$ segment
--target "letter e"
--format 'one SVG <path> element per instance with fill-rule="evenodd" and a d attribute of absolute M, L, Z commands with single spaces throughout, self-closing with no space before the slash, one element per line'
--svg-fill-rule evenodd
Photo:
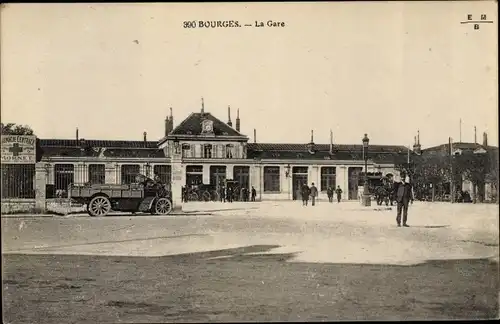
<path fill-rule="evenodd" d="M 470 14 L 468 14 L 467 17 L 468 20 L 472 20 L 472 15 Z"/>

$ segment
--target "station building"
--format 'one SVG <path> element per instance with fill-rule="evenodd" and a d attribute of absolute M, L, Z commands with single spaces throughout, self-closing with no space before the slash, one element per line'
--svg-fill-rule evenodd
<path fill-rule="evenodd" d="M 240 131 L 239 111 L 233 127 L 228 106 L 228 121 L 224 122 L 205 110 L 202 102 L 201 111 L 192 113 L 175 127 L 172 110 L 165 120 L 165 133 L 163 138 L 153 141 L 148 140 L 146 131 L 141 141 L 94 140 L 79 138 L 77 129 L 75 139 L 43 139 L 39 142 L 44 154 L 41 163 L 45 166 L 47 173 L 47 183 L 53 192 L 64 191 L 70 183 L 80 184 L 87 183 L 125 184 L 133 182 L 138 172 L 151 177 L 156 174 L 166 183 L 179 183 L 183 186 L 202 183 L 217 185 L 228 179 L 236 180 L 241 186 L 254 187 L 257 192 L 257 199 L 266 200 L 294 199 L 298 188 L 304 183 L 315 183 L 319 191 L 319 199 L 326 198 L 326 191 L 329 186 L 342 188 L 344 200 L 357 200 L 364 175 L 364 152 L 362 143 L 356 144 L 334 144 L 332 133 L 330 143 L 324 144 L 315 143 L 313 130 L 305 143 L 262 143 L 257 141 L 255 128 L 252 140 Z M 382 145 L 369 145 L 367 156 L 368 175 L 378 176 L 396 174 L 395 165 L 403 162 L 421 150 L 419 141 L 411 151 L 406 146 Z"/>

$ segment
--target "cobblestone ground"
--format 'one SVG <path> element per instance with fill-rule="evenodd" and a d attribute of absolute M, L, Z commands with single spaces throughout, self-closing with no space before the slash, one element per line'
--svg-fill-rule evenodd
<path fill-rule="evenodd" d="M 213 215 L 203 216 L 192 215 L 163 217 L 125 215 L 100 218 L 82 216 L 56 217 L 2 217 L 3 286 L 5 322 L 146 322 L 183 321 L 355 320 L 359 319 L 388 320 L 447 318 L 496 318 L 498 314 L 498 205 L 446 204 L 416 203 L 410 207 L 409 228 L 396 228 L 395 211 L 375 206 L 364 208 L 355 203 L 330 204 L 326 202 L 306 207 L 294 202 L 263 202 L 259 203 L 192 203 L 185 206 L 186 211 L 208 211 Z"/>

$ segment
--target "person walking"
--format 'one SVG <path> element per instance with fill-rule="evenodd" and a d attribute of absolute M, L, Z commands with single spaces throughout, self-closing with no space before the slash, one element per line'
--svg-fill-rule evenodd
<path fill-rule="evenodd" d="M 398 227 L 401 227 L 401 213 L 403 213 L 403 227 L 410 227 L 407 223 L 408 213 L 408 208 L 410 203 L 413 204 L 414 197 L 412 187 L 410 183 L 410 180 L 408 176 L 402 177 L 402 181 L 397 187 L 396 197 L 397 207 L 397 215 L 396 219 Z"/>
<path fill-rule="evenodd" d="M 327 189 L 327 195 L 330 203 L 334 202 L 333 201 L 333 189 L 330 185 Z"/>
<path fill-rule="evenodd" d="M 339 203 L 341 202 L 342 190 L 339 185 L 336 190 L 335 190 L 337 198 L 337 202 Z"/>
<path fill-rule="evenodd" d="M 225 189 L 223 185 L 222 184 L 219 188 L 219 194 L 220 202 L 226 202 Z"/>
<path fill-rule="evenodd" d="M 315 185 L 314 184 L 313 182 L 310 188 L 310 193 L 312 204 L 312 206 L 316 206 L 315 205 L 316 198 L 318 194 L 318 191 Z"/>
<path fill-rule="evenodd" d="M 256 201 L 256 191 L 254 187 L 252 185 L 251 194 L 251 201 L 254 202 Z"/>
<path fill-rule="evenodd" d="M 308 205 L 308 203 L 310 192 L 309 188 L 305 182 L 302 187 L 301 194 L 304 207 Z"/>

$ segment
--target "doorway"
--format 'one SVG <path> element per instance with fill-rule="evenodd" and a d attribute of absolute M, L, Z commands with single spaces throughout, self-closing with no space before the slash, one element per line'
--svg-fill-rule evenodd
<path fill-rule="evenodd" d="M 349 167 L 348 170 L 348 199 L 351 200 L 356 200 L 359 198 L 358 195 L 358 187 L 360 178 L 363 168 L 361 167 Z"/>
<path fill-rule="evenodd" d="M 301 189 L 304 183 L 308 185 L 308 167 L 293 167 L 292 170 L 292 199 L 295 200 L 300 200 L 301 193 Z"/>

